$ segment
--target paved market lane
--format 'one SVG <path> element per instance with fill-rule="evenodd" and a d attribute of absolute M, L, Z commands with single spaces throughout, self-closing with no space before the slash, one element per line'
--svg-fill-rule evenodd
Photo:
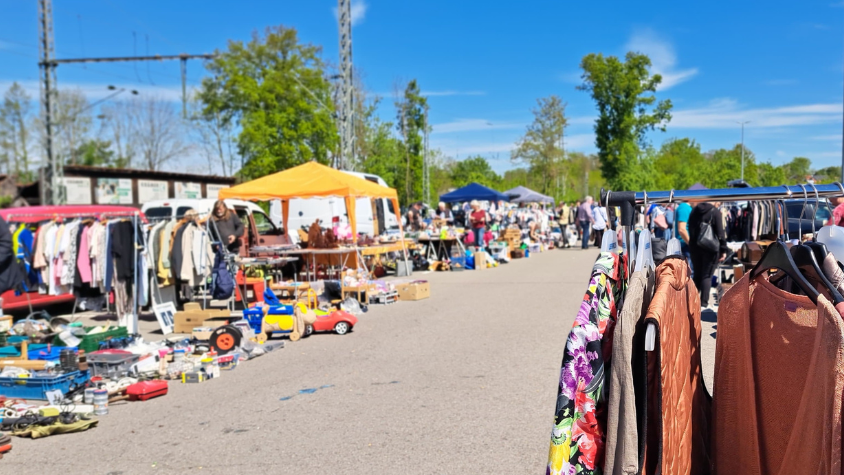
<path fill-rule="evenodd" d="M 169 473 L 253 474 L 264 473 L 317 474 L 389 474 L 543 473 L 559 368 L 565 340 L 583 294 L 596 251 L 556 250 L 494 269 L 472 272 L 427 274 L 432 286 L 432 299 L 372 308 L 351 335 L 318 334 L 246 364 L 216 380 L 198 385 L 171 384 L 171 394 L 162 399 L 111 407 L 111 414 L 101 419 L 100 426 L 86 433 L 53 437 L 42 440 L 15 440 L 13 452 L 2 461 L 3 473 L 124 474 Z M 311 394 L 298 394 L 305 388 L 321 388 Z"/>

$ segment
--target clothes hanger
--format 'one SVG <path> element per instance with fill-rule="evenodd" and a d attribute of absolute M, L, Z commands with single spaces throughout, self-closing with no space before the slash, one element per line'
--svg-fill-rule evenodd
<path fill-rule="evenodd" d="M 601 252 L 615 252 L 617 245 L 617 235 L 612 229 L 608 229 L 612 232 L 605 232 L 605 233 L 602 239 L 601 248 Z M 608 190 L 606 199 L 609 203 L 610 192 Z"/>
<path fill-rule="evenodd" d="M 806 243 L 812 250 L 815 255 L 817 261 L 822 263 L 826 258 L 829 252 L 825 244 L 817 241 L 817 232 L 815 223 L 817 211 L 819 204 L 819 195 L 816 186 L 810 183 L 809 185 L 813 188 L 816 199 L 815 205 L 813 209 L 812 224 L 812 233 L 813 237 L 812 241 Z"/>
<path fill-rule="evenodd" d="M 672 236 L 667 245 L 666 254 L 667 256 L 674 255 L 681 255 L 682 253 L 680 240 L 676 236 Z M 669 195 L 669 203 L 673 205 L 673 197 L 674 191 L 672 188 Z M 676 208 L 675 211 L 675 224 L 676 222 Z"/>
<path fill-rule="evenodd" d="M 750 278 L 754 279 L 771 269 L 777 269 L 782 271 L 791 278 L 794 283 L 800 287 L 813 303 L 817 304 L 820 293 L 807 280 L 799 270 L 791 254 L 786 246 L 781 240 L 777 240 L 766 249 L 759 261 L 750 272 Z M 779 207 L 777 204 L 777 211 L 779 214 Z M 779 228 L 777 232 L 779 235 Z"/>
<path fill-rule="evenodd" d="M 814 253 L 811 248 L 801 243 L 799 238 L 797 244 L 791 247 L 790 251 L 793 258 L 798 267 L 804 275 L 807 275 L 822 283 L 828 292 L 835 304 L 844 302 L 844 298 L 832 284 L 828 280 L 818 264 Z M 801 237 L 802 235 L 802 219 L 805 212 L 805 208 L 808 204 L 808 196 L 804 186 L 800 185 L 804 191 L 804 202 L 803 209 L 804 213 L 801 213 L 799 225 L 799 231 Z"/>
<path fill-rule="evenodd" d="M 653 258 L 650 232 L 646 225 L 639 235 L 638 250 L 636 260 L 635 271 L 640 271 L 646 266 L 649 272 L 653 272 L 655 265 Z M 645 346 L 645 351 L 654 351 L 655 347 L 656 331 L 655 323 L 649 322 L 646 327 Z M 648 206 L 647 192 L 643 190 L 644 198 L 644 208 L 647 212 Z M 634 236 L 631 231 L 631 241 Z"/>

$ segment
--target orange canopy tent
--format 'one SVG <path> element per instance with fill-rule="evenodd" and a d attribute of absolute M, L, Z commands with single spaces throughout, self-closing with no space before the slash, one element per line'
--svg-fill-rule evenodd
<path fill-rule="evenodd" d="M 315 162 L 309 162 L 302 165 L 219 191 L 219 199 L 231 198 L 253 201 L 262 201 L 281 200 L 284 228 L 288 229 L 289 200 L 297 198 L 303 199 L 314 198 L 344 197 L 348 216 L 354 240 L 357 240 L 355 203 L 357 198 L 384 198 L 392 200 L 394 209 L 399 209 L 396 190 L 340 171 Z M 401 220 L 398 216 L 399 226 L 401 232 Z"/>

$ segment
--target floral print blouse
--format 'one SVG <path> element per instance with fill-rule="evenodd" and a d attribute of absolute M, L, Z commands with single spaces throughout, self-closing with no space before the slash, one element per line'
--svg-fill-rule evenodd
<path fill-rule="evenodd" d="M 618 255 L 610 252 L 602 252 L 594 265 L 589 285 L 567 341 L 560 374 L 554 426 L 552 432 L 547 475 L 601 475 L 603 466 L 606 423 L 606 395 L 604 391 L 605 371 L 609 371 L 612 343 L 612 335 L 618 311 L 617 300 L 621 294 L 622 278 L 621 261 Z"/>

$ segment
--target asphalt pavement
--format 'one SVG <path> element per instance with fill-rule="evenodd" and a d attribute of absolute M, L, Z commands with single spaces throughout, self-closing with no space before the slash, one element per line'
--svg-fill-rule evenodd
<path fill-rule="evenodd" d="M 1 461 L 2 473 L 83 475 L 186 474 L 393 474 L 544 473 L 561 359 L 567 336 L 584 293 L 596 250 L 553 250 L 489 270 L 415 275 L 431 281 L 431 299 L 372 307 L 348 335 L 316 334 L 223 373 L 221 378 L 190 386 L 171 381 L 169 396 L 145 402 L 116 403 L 94 429 L 79 434 L 61 435 L 39 440 L 14 439 L 14 450 Z M 704 367 L 710 389 L 714 349 L 714 313 L 707 322 L 704 316 Z"/>

